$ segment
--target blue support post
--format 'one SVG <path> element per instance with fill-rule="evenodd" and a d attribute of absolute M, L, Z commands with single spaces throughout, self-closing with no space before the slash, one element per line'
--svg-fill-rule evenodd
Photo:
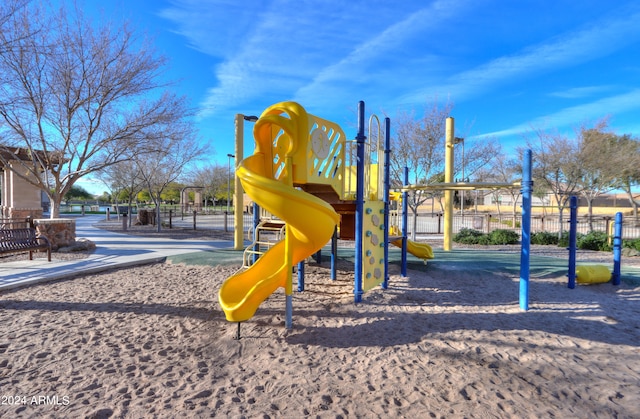
<path fill-rule="evenodd" d="M 390 190 L 390 118 L 386 117 L 385 120 L 385 133 L 384 156 L 383 192 L 384 212 L 384 219 L 383 223 L 384 227 L 384 279 L 382 285 L 382 289 L 387 289 L 389 283 L 388 262 L 389 240 L 389 214 L 390 196 L 389 198 Z"/>
<path fill-rule="evenodd" d="M 298 261 L 297 290 L 299 292 L 303 292 L 305 287 L 304 280 L 304 275 L 305 265 L 304 260 L 299 262 Z"/>
<path fill-rule="evenodd" d="M 573 289 L 575 288 L 576 278 L 576 260 L 577 238 L 577 215 L 578 201 L 576 196 L 572 196 L 570 199 L 570 212 L 569 235 L 569 245 L 568 249 L 569 253 L 568 272 L 568 288 Z"/>
<path fill-rule="evenodd" d="M 363 293 L 363 280 L 362 276 L 363 268 L 362 264 L 363 226 L 364 216 L 363 212 L 364 202 L 364 176 L 365 144 L 366 136 L 364 135 L 365 125 L 364 121 L 365 105 L 363 101 L 358 102 L 358 130 L 356 138 L 357 148 L 356 196 L 355 233 L 355 261 L 354 300 L 356 303 L 361 302 Z"/>
<path fill-rule="evenodd" d="M 621 260 L 622 238 L 622 234 L 623 216 L 621 212 L 617 212 L 615 218 L 614 232 L 613 243 L 613 252 L 614 260 L 613 264 L 612 281 L 613 285 L 620 285 L 621 279 Z"/>
<path fill-rule="evenodd" d="M 408 221 L 408 192 L 405 190 L 402 194 L 402 233 L 401 268 L 401 276 L 406 278 L 407 274 L 407 243 Z M 403 185 L 409 185 L 409 176 L 408 167 L 405 166 L 404 171 Z"/>
<path fill-rule="evenodd" d="M 256 203 L 254 201 L 253 208 L 253 221 L 254 233 L 254 237 L 257 241 L 258 238 L 256 229 L 260 222 L 260 206 Z M 259 257 L 257 252 L 259 251 L 259 246 L 260 245 L 256 244 L 254 246 L 253 263 L 257 262 L 257 261 Z"/>
<path fill-rule="evenodd" d="M 528 310 L 529 298 L 530 262 L 530 239 L 531 217 L 531 200 L 533 188 L 532 171 L 532 154 L 531 150 L 525 150 L 524 157 L 522 179 L 522 227 L 521 248 L 520 269 L 519 298 L 520 308 L 525 311 Z"/>
<path fill-rule="evenodd" d="M 330 277 L 334 282 L 337 278 L 337 227 L 338 226 L 334 227 L 334 232 L 331 239 L 331 258 L 330 262 L 331 264 L 330 271 L 331 269 Z"/>

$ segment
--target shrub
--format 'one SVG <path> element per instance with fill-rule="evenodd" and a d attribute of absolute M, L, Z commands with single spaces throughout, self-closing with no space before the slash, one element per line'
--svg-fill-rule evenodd
<path fill-rule="evenodd" d="M 480 241 L 487 241 L 487 238 L 483 239 L 483 236 L 487 236 L 480 231 L 466 228 L 463 228 L 451 239 L 455 242 L 463 244 L 487 244 L 485 243 L 480 243 Z"/>
<path fill-rule="evenodd" d="M 562 247 L 567 248 L 569 247 L 569 232 L 564 230 L 558 242 L 558 247 Z M 576 242 L 578 242 L 582 236 L 582 234 L 578 233 L 577 232 L 576 238 Z"/>
<path fill-rule="evenodd" d="M 531 233 L 530 238 L 531 244 L 542 245 L 558 245 L 559 240 L 557 233 L 542 232 Z"/>
<path fill-rule="evenodd" d="M 519 243 L 519 236 L 517 232 L 510 230 L 501 229 L 497 229 L 492 231 L 489 236 L 489 240 L 490 244 L 498 245 L 515 244 Z"/>
<path fill-rule="evenodd" d="M 612 247 L 608 243 L 608 237 L 606 233 L 597 231 L 593 231 L 585 235 L 581 235 L 577 240 L 577 248 L 584 250 L 607 251 L 611 251 Z"/>
<path fill-rule="evenodd" d="M 485 234 L 477 230 L 462 228 L 453 238 L 453 242 L 464 244 L 489 245 L 518 244 L 519 240 L 519 235 L 515 231 L 499 229 L 493 231 L 489 234 Z"/>
<path fill-rule="evenodd" d="M 628 240 L 623 240 L 622 246 L 625 248 L 629 248 L 634 249 L 640 251 L 640 238 L 636 238 L 638 239 Z"/>
<path fill-rule="evenodd" d="M 490 245 L 494 243 L 491 243 L 490 236 L 486 234 L 482 234 L 482 236 L 477 237 L 477 244 L 482 245 Z"/>

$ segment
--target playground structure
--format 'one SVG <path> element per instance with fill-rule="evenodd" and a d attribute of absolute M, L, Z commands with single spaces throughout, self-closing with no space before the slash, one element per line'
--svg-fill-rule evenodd
<path fill-rule="evenodd" d="M 425 260 L 434 256 L 429 244 L 411 242 L 407 237 L 407 200 L 409 191 L 417 189 L 445 190 L 444 251 L 451 251 L 453 202 L 452 190 L 522 188 L 522 231 L 520 267 L 520 309 L 528 311 L 531 202 L 533 183 L 531 173 L 531 150 L 525 150 L 522 181 L 517 183 L 483 183 L 453 182 L 453 165 L 454 127 L 453 118 L 446 118 L 445 182 L 431 185 L 408 185 L 408 168 L 400 193 L 391 191 L 389 186 L 390 120 L 385 118 L 385 139 L 382 143 L 380 123 L 374 115 L 369 122 L 369 135 L 372 136 L 372 122 L 377 122 L 378 129 L 377 142 L 366 141 L 364 118 L 364 103 L 360 102 L 358 108 L 358 130 L 355 141 L 347 141 L 344 133 L 338 125 L 307 113 L 302 106 L 293 102 L 282 102 L 267 108 L 256 122 L 254 128 L 255 150 L 253 155 L 241 161 L 236 168 L 236 197 L 240 184 L 257 205 L 254 211 L 254 241 L 246 250 L 242 269 L 224 282 L 219 292 L 219 302 L 228 321 L 237 322 L 240 338 L 240 323 L 253 317 L 259 305 L 281 286 L 286 294 L 286 328 L 290 330 L 292 323 L 293 266 L 298 263 L 298 290 L 304 290 L 304 260 L 319 251 L 331 240 L 331 278 L 335 279 L 337 238 L 355 241 L 354 288 L 354 302 L 360 302 L 364 292 L 378 285 L 385 289 L 388 285 L 388 244 L 393 244 L 401 248 L 402 262 L 401 275 L 406 276 L 407 251 Z M 401 202 L 402 226 L 389 221 L 391 199 Z M 260 235 L 266 232 L 275 233 L 276 240 L 272 242 L 261 241 Z M 236 144 L 236 156 L 242 156 L 241 145 Z M 238 245 L 238 223 L 236 223 L 236 250 Z M 261 208 L 271 216 L 261 217 Z"/>
<path fill-rule="evenodd" d="M 267 108 L 254 124 L 255 153 L 237 164 L 236 174 L 246 194 L 262 209 L 272 215 L 261 219 L 255 210 L 254 242 L 246 249 L 243 268 L 224 282 L 219 293 L 219 301 L 227 320 L 240 323 L 251 318 L 261 303 L 280 287 L 284 288 L 287 302 L 287 328 L 291 327 L 293 266 L 317 252 L 330 241 L 334 242 L 337 238 L 355 241 L 355 265 L 354 302 L 361 301 L 363 293 L 378 285 L 388 286 L 388 244 L 392 243 L 402 248 L 405 262 L 407 250 L 424 259 L 434 256 L 429 245 L 410 242 L 405 236 L 389 236 L 389 177 L 390 121 L 387 117 L 384 144 L 379 120 L 373 115 L 370 120 L 369 129 L 371 136 L 372 126 L 377 121 L 377 142 L 368 141 L 364 133 L 364 103 L 360 102 L 358 108 L 358 133 L 355 141 L 348 141 L 342 129 L 336 124 L 307 113 L 303 107 L 293 102 L 282 102 Z M 266 231 L 276 232 L 277 241 L 268 243 L 260 240 L 260 235 Z M 335 251 L 332 251 L 332 278 L 335 279 Z M 398 225 L 392 229 L 399 232 Z"/>

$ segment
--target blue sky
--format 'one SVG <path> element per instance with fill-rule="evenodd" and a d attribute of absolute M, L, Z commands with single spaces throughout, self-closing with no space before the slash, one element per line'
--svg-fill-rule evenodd
<path fill-rule="evenodd" d="M 212 143 L 215 151 L 210 160 L 226 165 L 228 153 L 233 153 L 233 123 L 235 114 L 258 115 L 269 105 L 286 100 L 298 101 L 312 114 L 339 123 L 351 139 L 355 136 L 355 111 L 358 100 L 365 100 L 368 112 L 392 118 L 399 112 L 414 112 L 418 115 L 435 100 L 452 102 L 457 135 L 479 140 L 485 136 L 496 136 L 507 150 L 523 142 L 523 134 L 535 126 L 572 134 L 574 128 L 609 116 L 612 130 L 640 137 L 640 1 L 551 0 L 443 0 L 439 1 L 315 0 L 114 0 L 103 2 L 79 0 L 79 5 L 94 13 L 99 6 L 106 16 L 128 19 L 136 28 L 154 38 L 157 49 L 170 59 L 168 77 L 179 81 L 176 87 L 197 109 L 197 124 L 201 138 Z M 248 137 L 245 148 L 250 151 L 253 143 Z"/>

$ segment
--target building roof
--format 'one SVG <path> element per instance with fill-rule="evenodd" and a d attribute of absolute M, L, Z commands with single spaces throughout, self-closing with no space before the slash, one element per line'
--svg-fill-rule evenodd
<path fill-rule="evenodd" d="M 0 144 L 0 162 L 6 162 L 12 160 L 29 161 L 33 161 L 32 155 L 30 150 L 26 148 L 10 146 L 7 146 Z M 53 153 L 48 153 L 50 165 L 59 165 L 67 160 L 63 158 L 58 158 L 53 155 Z M 42 163 L 47 161 L 45 152 L 41 150 L 34 150 L 34 152 Z"/>

